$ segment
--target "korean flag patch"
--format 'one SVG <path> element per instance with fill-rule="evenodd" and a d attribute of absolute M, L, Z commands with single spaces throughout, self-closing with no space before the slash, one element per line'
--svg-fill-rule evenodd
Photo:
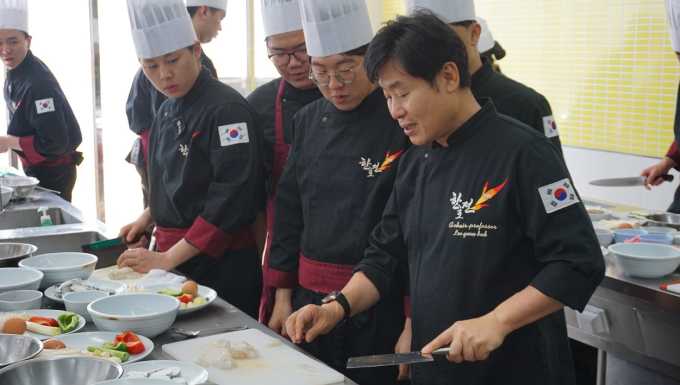
<path fill-rule="evenodd" d="M 247 127 L 247 123 L 242 123 L 227 125 L 218 127 L 221 144 L 221 146 L 228 146 L 241 143 L 249 143 L 249 139 Z"/>
<path fill-rule="evenodd" d="M 37 110 L 37 114 L 41 114 L 49 112 L 54 112 L 55 110 L 53 98 L 49 98 L 47 99 L 39 100 L 35 102 Z"/>
<path fill-rule="evenodd" d="M 546 137 L 551 138 L 559 135 L 559 132 L 554 118 L 551 114 L 550 116 L 543 117 L 544 131 Z"/>
<path fill-rule="evenodd" d="M 577 196 L 572 184 L 568 178 L 562 180 L 539 188 L 538 191 L 547 213 L 551 213 L 577 203 L 579 202 L 578 196 Z"/>

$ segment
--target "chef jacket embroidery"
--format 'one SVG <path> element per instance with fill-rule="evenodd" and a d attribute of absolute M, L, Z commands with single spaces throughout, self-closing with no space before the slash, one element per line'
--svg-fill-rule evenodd
<path fill-rule="evenodd" d="M 53 112 L 55 111 L 54 102 L 53 98 L 49 98 L 45 99 L 39 100 L 35 102 L 37 110 L 37 114 L 41 114 L 49 112 Z"/>
<path fill-rule="evenodd" d="M 452 209 L 456 211 L 457 215 L 455 219 L 463 219 L 463 210 L 467 214 L 474 213 L 482 208 L 489 206 L 489 205 L 485 203 L 495 196 L 504 187 L 508 180 L 508 177 L 501 185 L 489 190 L 487 190 L 490 181 L 487 181 L 483 189 L 481 196 L 473 206 L 472 203 L 474 198 L 470 198 L 469 202 L 462 200 L 462 193 L 459 193 L 453 192 L 450 201 L 452 205 Z"/>
<path fill-rule="evenodd" d="M 390 167 L 390 164 L 395 160 L 403 153 L 405 149 L 402 150 L 394 154 L 390 155 L 390 151 L 388 150 L 385 160 L 382 164 L 378 163 L 372 163 L 371 158 L 367 158 L 361 157 L 361 162 L 359 162 L 363 169 L 364 170 L 368 171 L 367 177 L 375 177 L 375 173 L 380 173 Z"/>
<path fill-rule="evenodd" d="M 553 115 L 551 115 L 543 117 L 544 131 L 546 137 L 551 138 L 559 135 L 559 132 Z"/>
<path fill-rule="evenodd" d="M 182 154 L 182 155 L 186 157 L 188 154 L 189 150 L 187 145 L 180 144 L 179 149 L 179 150 Z"/>
<path fill-rule="evenodd" d="M 551 213 L 579 202 L 578 198 L 569 179 L 567 178 L 562 180 L 539 188 L 538 190 L 547 213 Z"/>

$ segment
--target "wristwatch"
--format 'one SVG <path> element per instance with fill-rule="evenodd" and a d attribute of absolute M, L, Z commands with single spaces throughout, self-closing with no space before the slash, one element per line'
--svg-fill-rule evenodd
<path fill-rule="evenodd" d="M 321 300 L 322 304 L 326 304 L 335 301 L 340 304 L 344 311 L 344 315 L 343 320 L 346 320 L 350 318 L 351 311 L 349 302 L 341 291 L 334 291 Z"/>

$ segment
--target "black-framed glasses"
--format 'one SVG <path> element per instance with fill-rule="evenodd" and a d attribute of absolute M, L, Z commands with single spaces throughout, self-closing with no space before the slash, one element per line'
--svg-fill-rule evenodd
<path fill-rule="evenodd" d="M 322 71 L 315 71 L 310 73 L 310 78 L 313 82 L 319 86 L 325 87 L 329 85 L 331 80 L 331 76 L 335 76 L 336 79 L 341 83 L 345 84 L 349 84 L 353 82 L 356 78 L 356 74 L 358 70 L 353 69 L 362 66 L 364 59 L 358 65 L 353 68 L 343 68 L 337 69 L 334 74 L 330 74 L 326 72 Z"/>
<path fill-rule="evenodd" d="M 291 52 L 274 54 L 269 54 L 268 57 L 272 62 L 275 66 L 279 67 L 284 66 L 289 64 L 291 56 L 295 56 L 296 60 L 302 63 L 308 62 L 309 58 L 306 47 L 302 49 Z"/>

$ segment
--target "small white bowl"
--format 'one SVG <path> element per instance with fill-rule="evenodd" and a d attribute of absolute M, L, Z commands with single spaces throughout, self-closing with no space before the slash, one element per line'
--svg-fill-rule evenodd
<path fill-rule="evenodd" d="M 0 293 L 19 290 L 37 290 L 39 287 L 44 275 L 41 271 L 29 268 L 12 268 L 9 267 L 5 268 L 0 268 Z"/>
<path fill-rule="evenodd" d="M 596 228 L 595 227 L 595 232 L 600 246 L 602 246 L 606 247 L 611 244 L 614 238 L 614 231 L 606 229 Z"/>
<path fill-rule="evenodd" d="M 670 246 L 657 244 L 643 243 L 620 243 L 609 246 L 611 257 L 615 265 L 625 273 L 631 276 L 643 278 L 659 278 L 674 272 L 680 264 L 680 249 Z"/>
<path fill-rule="evenodd" d="M 648 227 L 642 227 L 642 229 L 647 231 L 650 234 L 661 234 L 668 235 L 671 233 L 677 232 L 676 228 L 657 226 L 650 226 Z"/>
<path fill-rule="evenodd" d="M 87 322 L 92 322 L 92 318 L 87 309 L 88 305 L 95 300 L 109 296 L 109 293 L 101 291 L 91 291 L 86 291 L 66 293 L 63 297 L 63 299 L 66 310 L 81 315 Z"/>
<path fill-rule="evenodd" d="M 609 220 L 611 220 L 612 216 L 612 212 L 608 210 L 604 209 L 602 209 L 603 213 L 601 214 L 593 214 L 589 212 L 588 213 L 588 214 L 592 221 Z"/>
<path fill-rule="evenodd" d="M 42 301 L 43 293 L 36 290 L 19 290 L 17 291 L 11 291 L 0 294 L 0 311 L 5 312 L 20 311 L 34 309 L 40 309 Z"/>
<path fill-rule="evenodd" d="M 91 254 L 74 252 L 44 254 L 24 259 L 19 262 L 19 266 L 31 268 L 44 272 L 44 277 L 40 285 L 40 289 L 45 289 L 53 285 L 75 278 L 88 279 L 92 274 L 98 261 L 97 257 Z"/>
<path fill-rule="evenodd" d="M 158 294 L 144 293 L 142 294 L 122 294 L 99 299 L 89 304 L 87 308 L 95 324 L 99 330 L 120 332 L 131 331 L 149 338 L 154 337 L 168 329 L 175 320 L 181 302 L 174 297 Z"/>

